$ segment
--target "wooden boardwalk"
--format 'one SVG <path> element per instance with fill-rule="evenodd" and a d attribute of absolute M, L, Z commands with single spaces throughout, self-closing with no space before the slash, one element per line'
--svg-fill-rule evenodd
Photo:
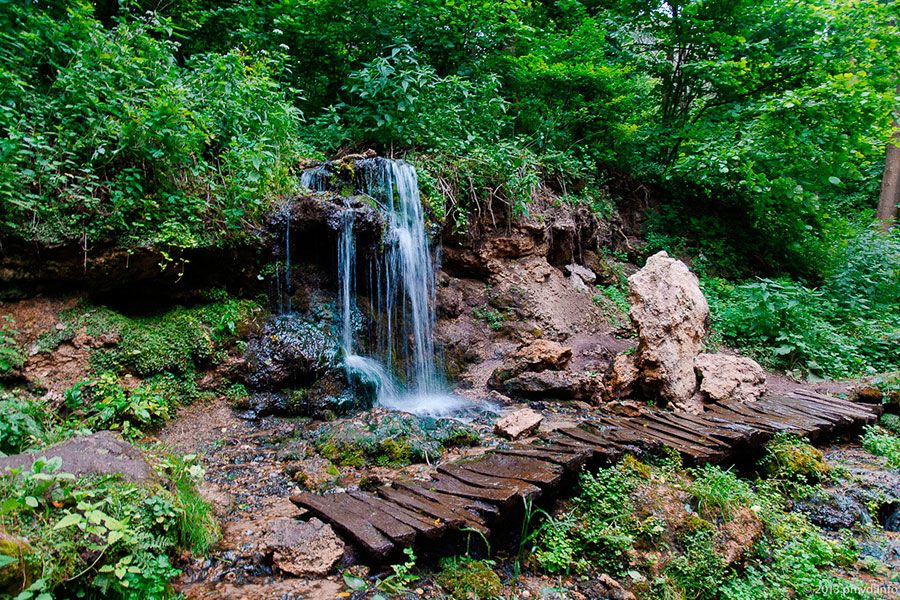
<path fill-rule="evenodd" d="M 491 450 L 478 458 L 441 465 L 430 481 L 411 480 L 383 486 L 371 493 L 353 491 L 321 494 L 304 493 L 290 498 L 292 502 L 328 523 L 376 560 L 386 560 L 410 545 L 433 544 L 452 533 L 467 529 L 485 534 L 519 528 L 510 518 L 520 513 L 523 498 L 558 495 L 563 482 L 572 482 L 583 465 L 611 464 L 627 453 L 656 453 L 665 445 L 678 451 L 687 464 L 715 463 L 750 455 L 777 432 L 785 430 L 814 440 L 824 435 L 874 422 L 880 413 L 879 406 L 858 404 L 799 390 L 783 396 L 768 396 L 753 404 L 724 404 L 711 406 L 700 416 L 657 411 L 634 417 L 602 416 L 572 428 L 557 429 L 530 443 L 511 443 L 507 448 Z"/>

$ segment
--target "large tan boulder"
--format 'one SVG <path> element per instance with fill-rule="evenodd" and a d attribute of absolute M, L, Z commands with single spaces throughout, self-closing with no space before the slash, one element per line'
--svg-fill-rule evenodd
<path fill-rule="evenodd" d="M 634 356 L 634 364 L 639 372 L 643 393 L 649 396 L 658 395 L 677 408 L 697 412 L 695 393 L 697 387 L 697 379 L 694 369 L 694 359 L 701 351 L 709 312 L 708 304 L 700 289 L 698 280 L 683 262 L 670 257 L 664 252 L 659 252 L 648 259 L 644 268 L 629 277 L 630 315 L 638 333 L 639 343 Z"/>
<path fill-rule="evenodd" d="M 766 375 L 762 367 L 751 359 L 740 356 L 717 353 L 718 354 L 699 354 L 694 361 L 694 367 L 700 383 L 698 393 L 702 402 L 708 403 L 730 400 L 746 403 L 757 401 L 766 391 Z"/>

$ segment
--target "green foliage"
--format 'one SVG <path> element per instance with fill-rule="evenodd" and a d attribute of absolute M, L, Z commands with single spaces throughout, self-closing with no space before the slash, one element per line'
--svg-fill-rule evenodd
<path fill-rule="evenodd" d="M 886 429 L 875 426 L 867 426 L 861 441 L 864 448 L 873 454 L 885 457 L 889 465 L 896 468 L 900 468 L 900 437 L 889 433 Z"/>
<path fill-rule="evenodd" d="M 346 572 L 342 575 L 344 582 L 351 591 L 358 592 L 373 591 L 371 598 L 375 600 L 385 600 L 389 597 L 393 597 L 410 592 L 408 587 L 420 579 L 414 572 L 416 557 L 412 548 L 404 548 L 403 552 L 407 558 L 406 562 L 391 565 L 392 573 L 385 577 L 377 579 L 371 589 L 368 583 L 363 579 Z"/>
<path fill-rule="evenodd" d="M 683 598 L 710 599 L 718 597 L 718 589 L 726 574 L 726 564 L 714 547 L 712 531 L 703 529 L 689 534 L 681 541 L 683 552 L 677 555 L 667 567 L 665 572 L 666 584 L 674 588 Z"/>
<path fill-rule="evenodd" d="M 0 323 L 0 376 L 7 374 L 20 368 L 24 365 L 25 359 L 25 355 L 22 349 L 16 342 L 15 337 L 18 332 L 13 329 L 14 321 L 10 316 L 5 315 Z"/>
<path fill-rule="evenodd" d="M 477 560 L 464 556 L 453 556 L 444 558 L 440 561 L 441 571 L 434 580 L 452 597 L 458 600 L 467 600 L 471 598 L 475 600 L 486 600 L 501 596 L 504 587 L 498 575 L 492 569 L 493 561 Z"/>
<path fill-rule="evenodd" d="M 41 441 L 45 435 L 44 422 L 47 418 L 46 414 L 38 402 L 26 396 L 13 394 L 0 389 L 0 455 L 18 453 L 28 448 L 37 441 Z"/>
<path fill-rule="evenodd" d="M 627 282 L 621 282 L 613 285 L 597 285 L 596 289 L 599 293 L 594 295 L 592 299 L 594 303 L 602 308 L 608 322 L 614 326 L 619 326 L 628 322 L 627 316 L 630 309 L 630 304 L 628 299 Z"/>
<path fill-rule="evenodd" d="M 698 510 L 703 514 L 713 514 L 717 512 L 727 519 L 731 517 L 734 509 L 738 506 L 746 506 L 752 501 L 753 495 L 750 485 L 730 471 L 708 465 L 695 471 L 689 490 L 698 503 Z"/>
<path fill-rule="evenodd" d="M 66 392 L 66 407 L 90 428 L 121 430 L 126 437 L 136 438 L 141 436 L 143 432 L 161 424 L 168 419 L 174 405 L 171 399 L 154 391 L 152 387 L 138 387 L 131 390 L 124 388 L 115 373 L 105 372 L 99 375 L 97 379 L 79 382 Z"/>
<path fill-rule="evenodd" d="M 224 352 L 233 346 L 239 335 L 245 331 L 247 323 L 263 309 L 255 302 L 237 299 L 213 292 L 209 295 L 212 302 L 188 307 L 180 306 L 159 314 L 137 317 L 128 316 L 105 307 L 84 305 L 62 314 L 63 328 L 44 335 L 38 341 L 38 347 L 43 351 L 50 351 L 63 341 L 71 338 L 82 328 L 89 335 L 113 340 L 110 348 L 101 348 L 92 353 L 91 360 L 97 370 L 130 373 L 144 378 L 165 373 L 184 375 L 186 380 L 199 367 L 216 363 L 224 357 Z"/>
<path fill-rule="evenodd" d="M 475 307 L 472 312 L 474 317 L 487 323 L 489 327 L 492 331 L 501 331 L 506 318 L 503 313 L 489 307 Z"/>
<path fill-rule="evenodd" d="M 164 487 L 153 485 L 139 485 L 108 476 L 75 477 L 62 471 L 60 460 L 38 458 L 30 469 L 13 471 L 0 478 L 0 490 L 5 499 L 0 507 L 0 525 L 6 532 L 29 540 L 29 551 L 25 557 L 27 578 L 21 582 L 22 598 L 48 597 L 40 594 L 51 594 L 61 597 L 162 598 L 171 596 L 169 582 L 180 573 L 172 564 L 179 551 L 190 547 L 182 542 L 184 527 L 203 528 L 205 524 L 193 522 L 183 509 L 178 496 Z"/>
<path fill-rule="evenodd" d="M 759 463 L 764 473 L 776 479 L 792 482 L 805 483 L 817 483 L 827 478 L 831 470 L 830 466 L 825 461 L 822 451 L 810 445 L 808 441 L 791 434 L 780 432 L 766 445 L 765 454 Z"/>
<path fill-rule="evenodd" d="M 151 242 L 162 246 L 193 247 L 239 234 L 245 224 L 259 219 L 268 199 L 295 186 L 291 164 L 307 151 L 298 142 L 300 115 L 272 75 L 280 68 L 270 57 L 234 51 L 180 56 L 172 21 L 156 13 L 137 16 L 122 14 L 110 28 L 103 25 L 88 3 L 76 3 L 57 13 L 39 4 L 12 4 L 3 9 L 0 54 L 3 58 L 0 130 L 4 132 L 0 164 L 0 231 L 20 237 L 50 243 L 79 240 L 83 243 L 114 240 L 133 244 Z"/>
<path fill-rule="evenodd" d="M 631 467 L 636 463 L 627 463 L 601 470 L 595 475 L 585 471 L 579 480 L 579 491 L 570 510 L 560 516 L 546 520 L 540 527 L 533 552 L 534 560 L 540 568 L 550 573 L 583 573 L 595 568 L 605 572 L 621 574 L 627 564 L 626 556 L 639 531 L 639 524 L 632 511 L 631 494 L 636 488 L 641 478 L 640 472 Z"/>
<path fill-rule="evenodd" d="M 764 279 L 736 285 L 717 279 L 704 279 L 704 290 L 710 302 L 713 326 L 727 343 L 749 352 L 769 366 L 822 376 L 843 377 L 896 370 L 900 364 L 900 316 L 894 303 L 900 295 L 900 238 L 898 233 L 884 234 L 873 231 L 866 231 L 849 241 L 822 287 L 814 289 L 793 281 Z"/>

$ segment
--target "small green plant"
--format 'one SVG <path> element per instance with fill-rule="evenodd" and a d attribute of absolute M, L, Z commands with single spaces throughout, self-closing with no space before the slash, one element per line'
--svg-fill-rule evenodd
<path fill-rule="evenodd" d="M 16 395 L 0 390 L 0 455 L 21 452 L 45 436 L 44 422 L 47 417 L 43 409 L 36 401 L 25 396 Z"/>
<path fill-rule="evenodd" d="M 19 333 L 13 329 L 14 321 L 9 315 L 4 315 L 1 323 L 0 321 L 0 376 L 16 370 L 22 367 L 25 361 L 25 355 L 22 349 L 16 342 L 15 336 Z"/>
<path fill-rule="evenodd" d="M 890 433 L 886 429 L 876 426 L 867 426 L 864 430 L 864 434 L 861 439 L 862 446 L 868 451 L 875 455 L 882 456 L 886 458 L 890 466 L 900 468 L 900 438 Z"/>
<path fill-rule="evenodd" d="M 739 506 L 746 506 L 752 501 L 753 495 L 750 485 L 739 478 L 729 470 L 723 470 L 718 467 L 707 465 L 693 472 L 694 477 L 689 488 L 691 493 L 697 501 L 699 510 L 703 515 L 718 512 L 726 519 L 731 518 L 734 509 Z"/>
<path fill-rule="evenodd" d="M 416 557 L 412 548 L 405 548 L 403 552 L 407 558 L 406 562 L 391 565 L 392 573 L 386 577 L 377 579 L 371 587 L 367 581 L 348 572 L 343 573 L 343 579 L 348 588 L 355 592 L 372 591 L 371 600 L 382 600 L 409 592 L 409 587 L 414 583 L 419 580 L 419 576 L 413 572 L 415 567 Z"/>
<path fill-rule="evenodd" d="M 505 317 L 501 312 L 489 307 L 475 307 L 473 310 L 473 316 L 478 319 L 482 320 L 488 324 L 489 328 L 493 331 L 498 331 L 502 330 L 505 321 Z"/>
<path fill-rule="evenodd" d="M 169 398 L 151 389 L 140 387 L 127 391 L 114 373 L 106 372 L 93 380 L 80 382 L 66 391 L 66 404 L 69 409 L 82 418 L 89 427 L 100 429 L 112 429 L 121 430 L 126 437 L 138 437 L 145 431 L 160 424 L 169 418 L 171 407 Z"/>
<path fill-rule="evenodd" d="M 619 326 L 627 322 L 627 318 L 630 308 L 628 297 L 627 287 L 625 283 L 621 283 L 614 285 L 596 285 L 598 293 L 594 295 L 592 299 L 594 303 L 602 309 L 609 324 L 613 326 Z"/>

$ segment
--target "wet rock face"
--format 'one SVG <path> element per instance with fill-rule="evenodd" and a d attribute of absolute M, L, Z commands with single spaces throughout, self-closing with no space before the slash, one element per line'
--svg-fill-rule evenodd
<path fill-rule="evenodd" d="M 282 315 L 272 319 L 263 328 L 261 334 L 249 342 L 245 356 L 248 369 L 246 380 L 253 390 L 270 391 L 295 385 L 304 386 L 310 384 L 327 373 L 339 368 L 340 346 L 337 338 L 325 323 L 314 323 L 297 315 Z"/>
<path fill-rule="evenodd" d="M 292 314 L 274 317 L 263 328 L 261 334 L 249 341 L 245 355 L 244 380 L 253 393 L 248 400 L 245 416 L 253 418 L 272 414 L 291 416 L 322 416 L 364 407 L 349 387 L 341 361 L 340 343 L 326 319 L 315 320 L 308 316 Z"/>
<path fill-rule="evenodd" d="M 824 491 L 819 495 L 814 495 L 799 501 L 795 505 L 795 509 L 806 514 L 812 523 L 829 531 L 837 531 L 841 529 L 847 529 L 858 523 L 865 525 L 871 524 L 871 518 L 866 509 L 850 495 L 834 491 Z"/>
<path fill-rule="evenodd" d="M 505 382 L 525 372 L 540 372 L 548 370 L 558 371 L 566 368 L 572 357 L 572 349 L 552 341 L 539 339 L 521 347 L 515 352 L 498 368 L 493 372 L 488 383 L 489 387 L 496 389 L 501 388 Z"/>
<path fill-rule="evenodd" d="M 766 375 L 761 366 L 751 359 L 739 356 L 722 354 L 699 354 L 694 361 L 695 370 L 700 383 L 698 392 L 702 402 L 719 402 L 730 399 L 744 403 L 757 401 L 765 392 Z"/>
<path fill-rule="evenodd" d="M 106 474 L 120 474 L 128 480 L 140 482 L 149 481 L 154 478 L 153 471 L 144 459 L 140 451 L 124 440 L 117 434 L 110 431 L 101 431 L 90 435 L 74 438 L 47 448 L 38 453 L 24 453 L 0 458 L 0 474 L 10 469 L 23 468 L 30 468 L 35 459 L 42 456 L 51 459 L 58 456 L 62 461 L 61 470 L 76 476 Z"/>
<path fill-rule="evenodd" d="M 638 332 L 639 342 L 635 357 L 635 365 L 641 373 L 642 385 L 647 392 L 654 392 L 677 407 L 687 408 L 692 404 L 697 382 L 693 364 L 702 347 L 709 311 L 707 302 L 700 289 L 698 280 L 683 262 L 671 258 L 664 252 L 660 252 L 648 259 L 645 267 L 628 278 L 631 306 L 630 315 Z"/>

